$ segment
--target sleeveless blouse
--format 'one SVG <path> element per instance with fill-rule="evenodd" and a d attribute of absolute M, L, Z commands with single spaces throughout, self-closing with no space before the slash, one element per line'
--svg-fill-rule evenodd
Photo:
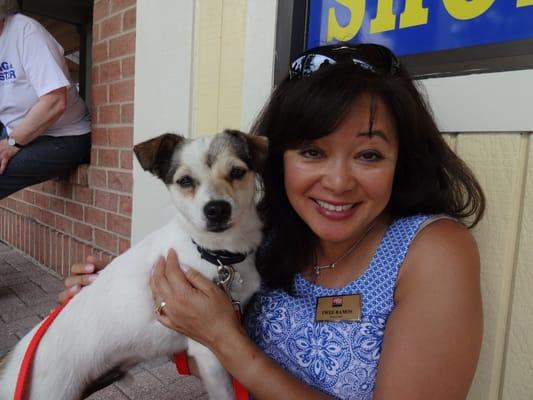
<path fill-rule="evenodd" d="M 245 323 L 250 337 L 263 351 L 285 369 L 307 384 L 339 399 L 371 399 L 374 387 L 386 322 L 394 306 L 394 294 L 398 273 L 411 243 L 423 223 L 433 220 L 434 216 L 416 215 L 395 220 L 388 228 L 367 269 L 360 277 L 341 288 L 327 288 L 316 285 L 297 274 L 293 284 L 293 297 L 283 290 L 270 290 L 263 287 L 255 296 L 247 312 Z M 314 322 L 317 297 L 358 294 L 362 295 L 361 321 Z"/>

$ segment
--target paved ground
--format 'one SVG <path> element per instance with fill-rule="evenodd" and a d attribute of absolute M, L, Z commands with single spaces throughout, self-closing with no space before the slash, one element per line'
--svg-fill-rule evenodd
<path fill-rule="evenodd" d="M 28 331 L 50 312 L 57 304 L 57 294 L 62 285 L 62 280 L 52 272 L 41 266 L 34 263 L 19 252 L 0 242 L 0 357 L 9 351 L 14 344 Z M 188 400 L 205 400 L 207 397 L 198 379 L 194 377 L 179 377 L 176 373 L 174 365 L 166 360 L 155 360 L 136 367 L 132 372 L 133 380 L 118 382 L 92 395 L 87 399 L 96 400 L 106 399 L 119 400 L 146 400 L 150 399 L 167 400 L 173 399 Z"/>

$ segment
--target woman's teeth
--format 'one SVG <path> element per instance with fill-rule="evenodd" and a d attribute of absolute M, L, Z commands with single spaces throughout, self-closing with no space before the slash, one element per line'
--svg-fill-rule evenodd
<path fill-rule="evenodd" d="M 345 211 L 352 208 L 354 206 L 353 202 L 352 204 L 339 205 L 335 205 L 319 200 L 315 200 L 315 201 L 320 207 L 325 209 L 329 211 L 340 212 Z"/>

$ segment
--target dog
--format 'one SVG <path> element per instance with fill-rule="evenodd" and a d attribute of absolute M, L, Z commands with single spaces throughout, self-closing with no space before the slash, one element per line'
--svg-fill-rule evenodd
<path fill-rule="evenodd" d="M 267 138 L 249 135 L 233 130 L 226 130 L 221 133 L 192 140 L 173 134 L 165 134 L 134 146 L 134 152 L 143 169 L 150 172 L 165 183 L 177 211 L 174 219 L 114 260 L 101 272 L 95 282 L 74 296 L 52 324 L 42 339 L 35 356 L 26 392 L 28 400 L 70 400 L 83 398 L 86 389 L 111 372 L 125 372 L 140 362 L 185 351 L 196 360 L 200 375 L 210 399 L 232 399 L 234 395 L 230 377 L 212 353 L 202 345 L 165 327 L 156 318 L 149 282 L 152 268 L 159 256 L 166 254 L 169 248 L 176 248 L 181 262 L 198 270 L 210 279 L 217 280 L 220 270 L 203 255 L 203 251 L 221 250 L 243 255 L 244 261 L 233 264 L 235 278 L 231 287 L 231 297 L 240 301 L 244 305 L 258 288 L 260 279 L 254 265 L 254 253 L 262 239 L 262 225 L 256 209 L 257 197 L 257 176 L 266 158 L 268 145 Z M 37 326 L 18 343 L 5 359 L 0 370 L 0 400 L 13 399 L 17 376 L 25 350 L 39 326 Z"/>

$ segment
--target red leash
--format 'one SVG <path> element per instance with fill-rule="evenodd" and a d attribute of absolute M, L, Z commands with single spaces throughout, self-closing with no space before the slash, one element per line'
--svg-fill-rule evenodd
<path fill-rule="evenodd" d="M 27 386 L 26 384 L 31 368 L 34 357 L 39 343 L 51 324 L 57 316 L 68 303 L 70 299 L 53 310 L 43 322 L 31 340 L 27 349 L 26 350 L 19 372 L 14 396 L 14 400 L 24 400 L 24 391 Z"/>
<path fill-rule="evenodd" d="M 177 372 L 181 375 L 190 375 L 190 370 L 187 355 L 185 351 L 177 353 L 174 354 L 174 361 L 176 366 Z M 247 390 L 239 381 L 232 377 L 232 382 L 235 395 L 235 400 L 249 400 L 250 396 Z M 241 321 L 241 315 L 240 310 L 236 310 L 236 314 L 239 321 Z"/>

